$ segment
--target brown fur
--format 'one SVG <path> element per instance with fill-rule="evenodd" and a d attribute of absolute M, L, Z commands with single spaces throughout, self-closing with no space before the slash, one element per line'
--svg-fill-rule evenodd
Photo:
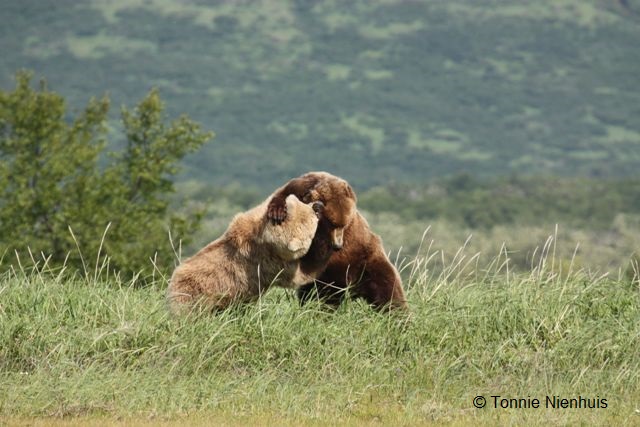
<path fill-rule="evenodd" d="M 272 286 L 295 287 L 307 282 L 311 278 L 301 273 L 298 260 L 308 251 L 317 228 L 319 204 L 304 204 L 294 196 L 286 197 L 285 204 L 291 213 L 290 217 L 280 225 L 272 224 L 266 217 L 268 199 L 258 206 L 244 213 L 236 215 L 224 234 L 201 250 L 197 254 L 181 263 L 173 273 L 167 293 L 168 302 L 172 311 L 177 312 L 199 305 L 208 309 L 223 309 L 234 303 L 253 301 Z"/>
<path fill-rule="evenodd" d="M 348 288 L 352 297 L 361 297 L 376 308 L 406 308 L 406 301 L 399 274 L 386 255 L 380 237 L 372 232 L 366 220 L 356 209 L 356 195 L 345 180 L 325 172 L 311 172 L 292 180 L 275 192 L 268 207 L 268 217 L 277 223 L 287 217 L 287 212 L 282 201 L 290 194 L 294 194 L 305 202 L 320 201 L 324 204 L 323 214 L 309 252 L 301 260 L 301 270 L 310 277 L 317 277 L 315 283 L 310 283 L 300 288 L 298 294 L 303 302 L 310 298 L 316 290 L 322 300 L 331 305 L 337 305 L 342 302 Z"/>

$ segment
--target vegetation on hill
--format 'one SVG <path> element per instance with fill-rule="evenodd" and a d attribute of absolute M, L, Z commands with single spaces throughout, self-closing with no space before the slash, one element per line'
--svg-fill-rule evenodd
<path fill-rule="evenodd" d="M 465 172 L 475 175 L 538 174 L 593 176 L 628 176 L 640 169 L 640 88 L 637 71 L 640 67 L 640 2 L 604 0 L 542 0 L 534 2 L 480 0 L 414 1 L 390 0 L 326 1 L 260 0 L 249 2 L 211 2 L 170 0 L 87 2 L 28 0 L 2 3 L 0 87 L 7 87 L 16 69 L 26 67 L 43 76 L 78 109 L 90 95 L 108 92 L 116 103 L 130 105 L 158 86 L 172 113 L 185 113 L 217 132 L 219 140 L 189 159 L 187 175 L 219 186 L 235 182 L 268 190 L 305 171 L 319 169 L 332 171 L 363 189 L 391 182 L 410 183 Z"/>
<path fill-rule="evenodd" d="M 595 229 L 608 228 L 618 214 L 640 214 L 640 178 L 617 179 L 526 177 L 512 176 L 508 178 L 477 180 L 465 173 L 445 180 L 433 181 L 420 185 L 400 185 L 379 187 L 363 192 L 359 198 L 359 207 L 376 212 L 393 212 L 408 220 L 444 218 L 458 225 L 474 229 L 490 228 L 497 225 L 510 224 L 525 225 L 557 224 L 588 227 Z"/>

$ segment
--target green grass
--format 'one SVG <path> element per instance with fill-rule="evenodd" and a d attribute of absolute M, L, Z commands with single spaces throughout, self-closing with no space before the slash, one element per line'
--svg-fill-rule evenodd
<path fill-rule="evenodd" d="M 147 288 L 138 288 L 113 280 L 74 277 L 38 270 L 7 273 L 0 280 L 0 422 L 26 424 L 158 422 L 203 424 L 320 425 L 327 423 L 405 425 L 425 424 L 482 425 L 509 424 L 523 425 L 558 424 L 619 425 L 640 423 L 640 282 L 638 278 L 614 280 L 565 269 L 555 261 L 551 242 L 540 251 L 531 272 L 513 274 L 504 255 L 482 268 L 460 253 L 435 275 L 431 266 L 439 259 L 435 254 L 422 254 L 402 264 L 411 311 L 407 314 L 389 315 L 375 312 L 360 302 L 351 302 L 331 313 L 314 304 L 300 308 L 292 295 L 280 290 L 272 291 L 257 303 L 214 315 L 169 316 L 164 303 L 164 281 Z M 607 409 L 476 409 L 471 405 L 475 395 L 498 395 L 511 398 L 555 396 L 608 399 Z"/>

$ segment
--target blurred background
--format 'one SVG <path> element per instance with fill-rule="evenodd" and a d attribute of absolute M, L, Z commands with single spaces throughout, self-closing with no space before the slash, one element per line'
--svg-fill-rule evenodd
<path fill-rule="evenodd" d="M 640 243 L 640 0 L 468 0 L 248 1 L 150 0 L 1 0 L 0 5 L 0 90 L 13 90 L 17 70 L 32 70 L 35 80 L 46 79 L 48 88 L 64 97 L 69 118 L 79 114 L 92 97 L 110 97 L 108 151 L 122 147 L 126 138 L 119 120 L 119 107 L 136 105 L 152 88 L 157 88 L 170 118 L 185 114 L 216 137 L 182 160 L 180 173 L 171 177 L 176 190 L 171 199 L 173 210 L 195 205 L 204 210 L 201 226 L 184 250 L 189 254 L 224 231 L 232 215 L 259 202 L 284 182 L 309 170 L 325 170 L 347 179 L 358 193 L 359 206 L 394 257 L 414 256 L 427 229 L 424 246 L 450 257 L 473 235 L 466 250 L 491 258 L 506 250 L 516 265 L 525 268 L 535 262 L 535 252 L 551 234 L 557 237 L 557 254 L 574 266 L 624 274 Z"/>

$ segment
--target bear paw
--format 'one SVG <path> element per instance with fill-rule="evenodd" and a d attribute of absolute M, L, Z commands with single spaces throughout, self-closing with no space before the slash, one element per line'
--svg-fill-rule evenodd
<path fill-rule="evenodd" d="M 274 197 L 270 202 L 267 209 L 267 218 L 275 224 L 280 224 L 286 219 L 287 215 L 287 211 L 286 200 Z"/>

